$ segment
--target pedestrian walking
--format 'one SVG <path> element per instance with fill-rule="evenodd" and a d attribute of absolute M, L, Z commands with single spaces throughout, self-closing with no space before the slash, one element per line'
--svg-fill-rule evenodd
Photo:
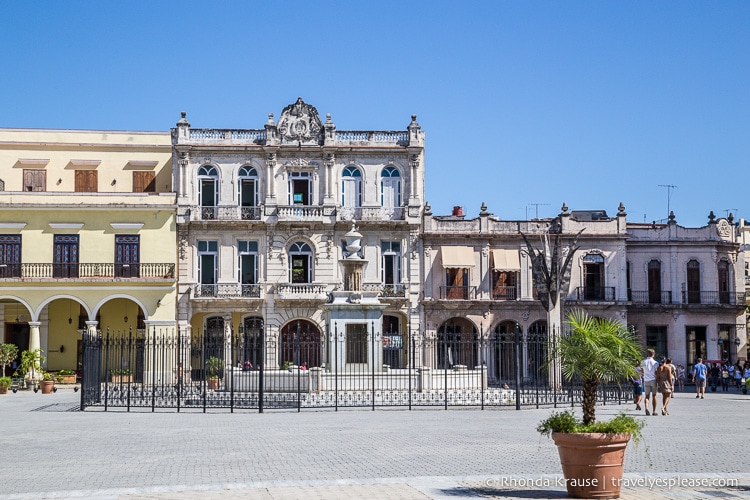
<path fill-rule="evenodd" d="M 743 385 L 742 381 L 743 375 L 743 370 L 738 362 L 735 367 L 734 374 L 735 382 L 735 386 L 739 391 Z"/>
<path fill-rule="evenodd" d="M 666 358 L 665 363 L 669 366 L 671 373 L 672 378 L 672 382 L 671 397 L 674 397 L 676 383 L 677 373 L 677 369 L 673 363 L 672 362 L 671 358 Z"/>
<path fill-rule="evenodd" d="M 721 380 L 722 388 L 723 392 L 728 392 L 729 383 L 730 379 L 730 373 L 726 365 L 726 364 L 722 366 L 721 375 Z"/>
<path fill-rule="evenodd" d="M 658 367 L 656 374 L 658 389 L 662 396 L 662 407 L 661 414 L 664 416 L 669 415 L 668 408 L 669 403 L 673 389 L 673 373 L 671 367 L 671 360 L 667 359 L 664 364 Z"/>
<path fill-rule="evenodd" d="M 676 390 L 678 387 L 680 392 L 684 392 L 684 384 L 686 376 L 684 365 L 680 364 L 679 364 L 677 368 L 677 379 Z"/>
<path fill-rule="evenodd" d="M 652 349 L 647 349 L 647 356 L 643 361 L 641 365 L 643 372 L 643 383 L 645 399 L 644 404 L 646 416 L 652 414 L 656 417 L 657 393 L 658 387 L 657 389 L 656 371 L 660 364 L 654 359 L 655 351 Z M 649 398 L 651 398 L 651 413 L 649 410 Z"/>
<path fill-rule="evenodd" d="M 633 385 L 634 403 L 636 406 L 635 410 L 639 411 L 641 410 L 640 404 L 642 400 L 643 396 L 643 371 L 640 365 L 636 369 L 637 375 L 633 379 Z"/>
<path fill-rule="evenodd" d="M 692 380 L 695 384 L 696 388 L 696 398 L 704 398 L 706 386 L 707 368 L 703 363 L 703 359 L 698 357 L 697 362 L 693 367 L 692 374 Z"/>

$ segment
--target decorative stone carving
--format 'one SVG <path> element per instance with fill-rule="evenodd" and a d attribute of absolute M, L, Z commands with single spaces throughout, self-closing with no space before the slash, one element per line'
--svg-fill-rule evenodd
<path fill-rule="evenodd" d="M 731 235 L 731 227 L 727 219 L 722 218 L 718 221 L 717 228 L 718 233 L 720 237 L 725 238 L 729 238 Z"/>
<path fill-rule="evenodd" d="M 287 106 L 283 109 L 279 121 L 278 128 L 281 141 L 288 143 L 290 142 L 304 144 L 322 144 L 324 139 L 322 131 L 323 129 L 323 124 L 315 107 L 305 103 L 300 96 L 295 103 Z"/>
<path fill-rule="evenodd" d="M 300 157 L 286 162 L 285 161 L 284 166 L 289 167 L 300 167 L 315 166 L 316 164 L 309 159 Z"/>

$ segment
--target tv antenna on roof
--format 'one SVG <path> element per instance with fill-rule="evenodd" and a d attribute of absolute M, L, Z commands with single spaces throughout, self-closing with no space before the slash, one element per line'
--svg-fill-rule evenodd
<path fill-rule="evenodd" d="M 526 219 L 528 219 L 528 210 L 531 206 L 535 207 L 535 219 L 539 219 L 538 212 L 538 207 L 541 206 L 546 206 L 551 205 L 548 203 L 528 203 L 526 207 Z"/>
<path fill-rule="evenodd" d="M 669 184 L 668 185 L 664 185 L 660 184 L 659 187 L 663 187 L 667 188 L 668 193 L 667 198 L 667 218 L 668 218 L 671 212 L 670 207 L 670 202 L 672 191 L 678 186 Z"/>
<path fill-rule="evenodd" d="M 737 208 L 731 208 L 727 209 L 723 209 L 726 213 L 726 217 L 728 218 L 730 213 L 736 216 L 736 213 L 737 215 L 739 209 Z"/>

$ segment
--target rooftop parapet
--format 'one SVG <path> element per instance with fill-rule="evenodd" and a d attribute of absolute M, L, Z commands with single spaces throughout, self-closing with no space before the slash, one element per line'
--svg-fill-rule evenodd
<path fill-rule="evenodd" d="M 328 113 L 325 124 L 320 120 L 316 108 L 298 98 L 296 102 L 284 108 L 278 122 L 275 122 L 273 113 L 269 113 L 268 120 L 263 129 L 192 129 L 184 111 L 172 132 L 172 142 L 176 145 L 196 145 L 229 146 L 235 145 L 280 146 L 288 145 L 297 146 L 354 147 L 424 147 L 424 133 L 416 120 L 416 115 L 412 115 L 412 120 L 405 131 L 374 130 L 373 131 L 337 130 Z"/>

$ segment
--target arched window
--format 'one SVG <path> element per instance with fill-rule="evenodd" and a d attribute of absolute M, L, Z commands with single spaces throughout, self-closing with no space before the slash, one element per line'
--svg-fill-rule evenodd
<path fill-rule="evenodd" d="M 242 323 L 241 342 L 241 359 L 237 360 L 244 367 L 255 370 L 260 369 L 263 365 L 263 350 L 264 322 L 262 317 L 250 316 L 243 319 Z"/>
<path fill-rule="evenodd" d="M 701 303 L 701 293 L 700 272 L 701 274 L 700 263 L 696 260 L 690 260 L 687 264 L 687 303 L 694 304 Z"/>
<path fill-rule="evenodd" d="M 238 170 L 238 201 L 240 208 L 241 219 L 246 220 L 250 220 L 257 219 L 259 214 L 257 210 L 258 202 L 258 177 L 256 169 L 246 164 Z"/>
<path fill-rule="evenodd" d="M 362 203 L 362 176 L 361 172 L 358 168 L 351 166 L 346 166 L 342 173 L 341 202 L 345 219 L 359 216 L 355 212 L 356 208 L 361 207 Z"/>
<path fill-rule="evenodd" d="M 315 324 L 306 320 L 293 320 L 282 327 L 280 334 L 280 357 L 279 361 L 281 368 L 286 363 L 291 363 L 298 366 L 304 364 L 309 368 L 321 366 L 321 355 L 324 344 L 321 333 Z"/>
<path fill-rule="evenodd" d="M 527 365 L 526 376 L 534 380 L 534 384 L 538 386 L 547 385 L 549 381 L 547 364 L 548 360 L 548 350 L 549 342 L 546 321 L 541 320 L 533 323 L 528 328 L 525 340 L 526 342 L 526 349 Z"/>
<path fill-rule="evenodd" d="M 216 208 L 218 196 L 218 173 L 216 168 L 210 165 L 203 165 L 198 170 L 197 176 L 198 178 L 198 192 L 199 204 L 201 208 L 201 219 L 216 219 Z"/>
<path fill-rule="evenodd" d="M 514 321 L 502 321 L 495 329 L 490 342 L 490 357 L 489 376 L 492 383 L 499 385 L 505 383 L 513 386 L 515 382 L 516 363 L 514 349 L 517 329 L 520 334 L 520 325 Z"/>
<path fill-rule="evenodd" d="M 479 345 L 476 328 L 468 321 L 462 318 L 453 318 L 439 326 L 436 345 L 437 351 L 436 368 L 443 369 L 451 368 L 455 365 L 463 365 L 470 369 L 474 369 L 478 364 Z"/>
<path fill-rule="evenodd" d="M 225 353 L 224 339 L 225 335 L 224 328 L 225 324 L 223 318 L 219 316 L 212 316 L 205 319 L 204 327 L 203 344 L 202 348 L 194 349 L 191 350 L 191 365 L 195 367 L 204 366 L 200 374 L 198 380 L 206 380 L 208 376 L 217 375 L 221 378 L 223 377 L 223 368 L 220 368 L 218 373 L 213 372 L 219 367 L 223 367 L 225 359 L 224 357 Z"/>
<path fill-rule="evenodd" d="M 381 206 L 390 209 L 402 206 L 401 205 L 401 180 L 399 171 L 395 167 L 389 166 L 384 168 L 381 174 Z"/>
<path fill-rule="evenodd" d="M 312 257 L 313 253 L 311 248 L 306 242 L 294 242 L 289 248 L 288 254 L 289 260 L 290 283 L 312 283 Z"/>

